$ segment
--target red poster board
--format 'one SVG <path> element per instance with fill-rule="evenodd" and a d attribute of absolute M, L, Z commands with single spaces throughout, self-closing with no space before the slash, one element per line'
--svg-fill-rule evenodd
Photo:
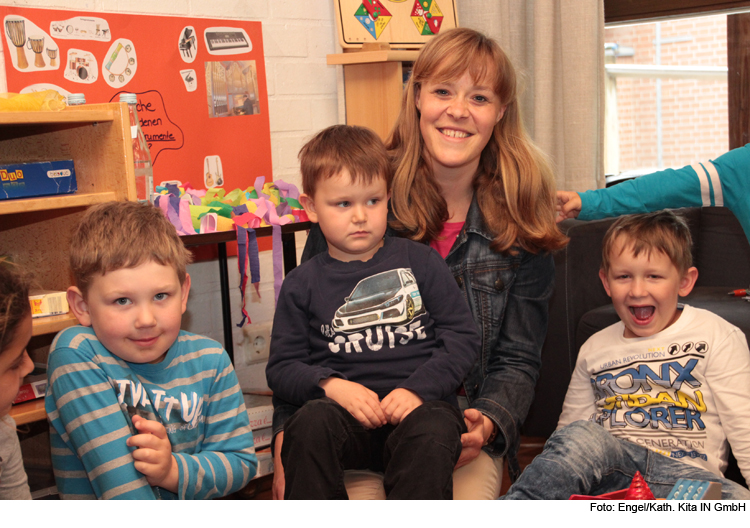
<path fill-rule="evenodd" d="M 8 91 L 16 93 L 54 87 L 63 93 L 84 93 L 88 103 L 118 101 L 120 92 L 138 93 L 140 120 L 152 154 L 155 183 L 170 181 L 190 182 L 197 189 L 221 186 L 228 190 L 250 187 L 259 175 L 273 181 L 268 105 L 261 22 L 71 11 L 0 6 L 4 35 L 3 44 Z"/>

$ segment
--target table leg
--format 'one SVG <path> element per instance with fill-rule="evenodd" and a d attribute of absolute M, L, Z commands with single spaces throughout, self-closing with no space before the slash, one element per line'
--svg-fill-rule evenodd
<path fill-rule="evenodd" d="M 291 232 L 292 233 L 282 233 L 281 237 L 282 241 L 283 262 L 284 274 L 287 275 L 290 271 L 296 267 L 296 246 L 295 233 Z"/>
<path fill-rule="evenodd" d="M 220 277 L 220 285 L 222 312 L 222 317 L 224 336 L 224 346 L 229 356 L 230 361 L 234 362 L 232 325 L 231 314 L 230 293 L 229 289 L 227 256 L 226 243 L 221 241 L 218 245 L 218 254 Z"/>

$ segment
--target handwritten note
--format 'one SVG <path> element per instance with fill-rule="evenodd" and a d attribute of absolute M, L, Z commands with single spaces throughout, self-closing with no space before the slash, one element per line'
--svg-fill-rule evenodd
<path fill-rule="evenodd" d="M 138 101 L 136 108 L 140 124 L 147 142 L 154 166 L 160 153 L 165 150 L 180 150 L 184 145 L 184 135 L 182 129 L 175 123 L 170 120 L 161 93 L 156 89 L 136 94 Z M 114 101 L 119 100 L 119 94 L 111 100 Z"/>

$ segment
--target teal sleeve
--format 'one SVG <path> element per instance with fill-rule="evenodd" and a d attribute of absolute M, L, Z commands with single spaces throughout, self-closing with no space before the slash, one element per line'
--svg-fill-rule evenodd
<path fill-rule="evenodd" d="M 712 162 L 715 167 L 721 184 L 723 204 L 732 211 L 742 226 L 746 236 L 750 242 L 750 143 L 743 147 L 735 149 L 723 155 Z"/>
<path fill-rule="evenodd" d="M 178 495 L 180 499 L 205 499 L 225 496 L 243 488 L 257 472 L 257 461 L 248 416 L 237 377 L 226 353 L 221 355 L 221 363 L 208 400 L 206 403 L 204 433 L 200 450 L 191 454 L 175 452 L 179 473 Z"/>
<path fill-rule="evenodd" d="M 131 429 L 120 407 L 117 395 L 106 374 L 91 358 L 84 349 L 57 348 L 50 353 L 48 366 L 49 382 L 45 405 L 51 427 L 52 460 L 57 485 L 62 497 L 67 498 L 129 499 L 157 499 L 153 489 L 142 474 L 136 470 L 130 448 L 126 444 L 127 438 L 131 436 Z"/>
<path fill-rule="evenodd" d="M 725 206 L 731 210 L 739 221 L 750 242 L 750 150 L 750 144 L 730 151 L 715 159 L 676 169 L 669 169 L 645 175 L 607 188 L 579 193 L 582 203 L 581 211 L 578 218 L 582 220 L 591 220 L 622 215 L 655 211 L 668 208 Z"/>
<path fill-rule="evenodd" d="M 582 220 L 592 220 L 623 215 L 650 212 L 668 208 L 697 207 L 702 206 L 700 181 L 694 169 L 689 166 L 678 169 L 669 169 L 649 174 L 606 188 L 579 193 L 582 203 L 581 213 L 577 217 Z"/>

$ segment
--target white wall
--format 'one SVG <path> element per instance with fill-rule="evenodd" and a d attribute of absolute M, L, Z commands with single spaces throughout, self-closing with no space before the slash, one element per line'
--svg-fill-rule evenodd
<path fill-rule="evenodd" d="M 337 39 L 332 2 L 328 0 L 301 1 L 297 0 L 28 0 L 0 1 L 0 5 L 78 10 L 93 13 L 111 12 L 124 13 L 142 13 L 191 17 L 218 18 L 260 21 L 262 26 L 268 89 L 273 169 L 273 177 L 300 186 L 297 153 L 305 141 L 315 132 L 330 125 L 344 121 L 343 103 L 339 101 L 338 92 L 343 93 L 340 67 L 326 66 L 326 55 L 337 52 Z M 183 326 L 187 330 L 207 335 L 223 343 L 219 289 L 218 262 L 210 261 L 191 265 L 192 291 Z M 274 310 L 271 251 L 261 253 L 261 298 L 247 285 L 247 309 L 254 322 L 271 321 Z M 239 322 L 239 277 L 236 258 L 230 258 L 229 275 L 232 294 L 233 324 Z M 234 326 L 235 351 L 241 350 L 242 332 Z M 0 91 L 6 91 L 4 66 L 0 64 Z M 304 235 L 298 235 L 298 257 L 304 244 Z"/>

